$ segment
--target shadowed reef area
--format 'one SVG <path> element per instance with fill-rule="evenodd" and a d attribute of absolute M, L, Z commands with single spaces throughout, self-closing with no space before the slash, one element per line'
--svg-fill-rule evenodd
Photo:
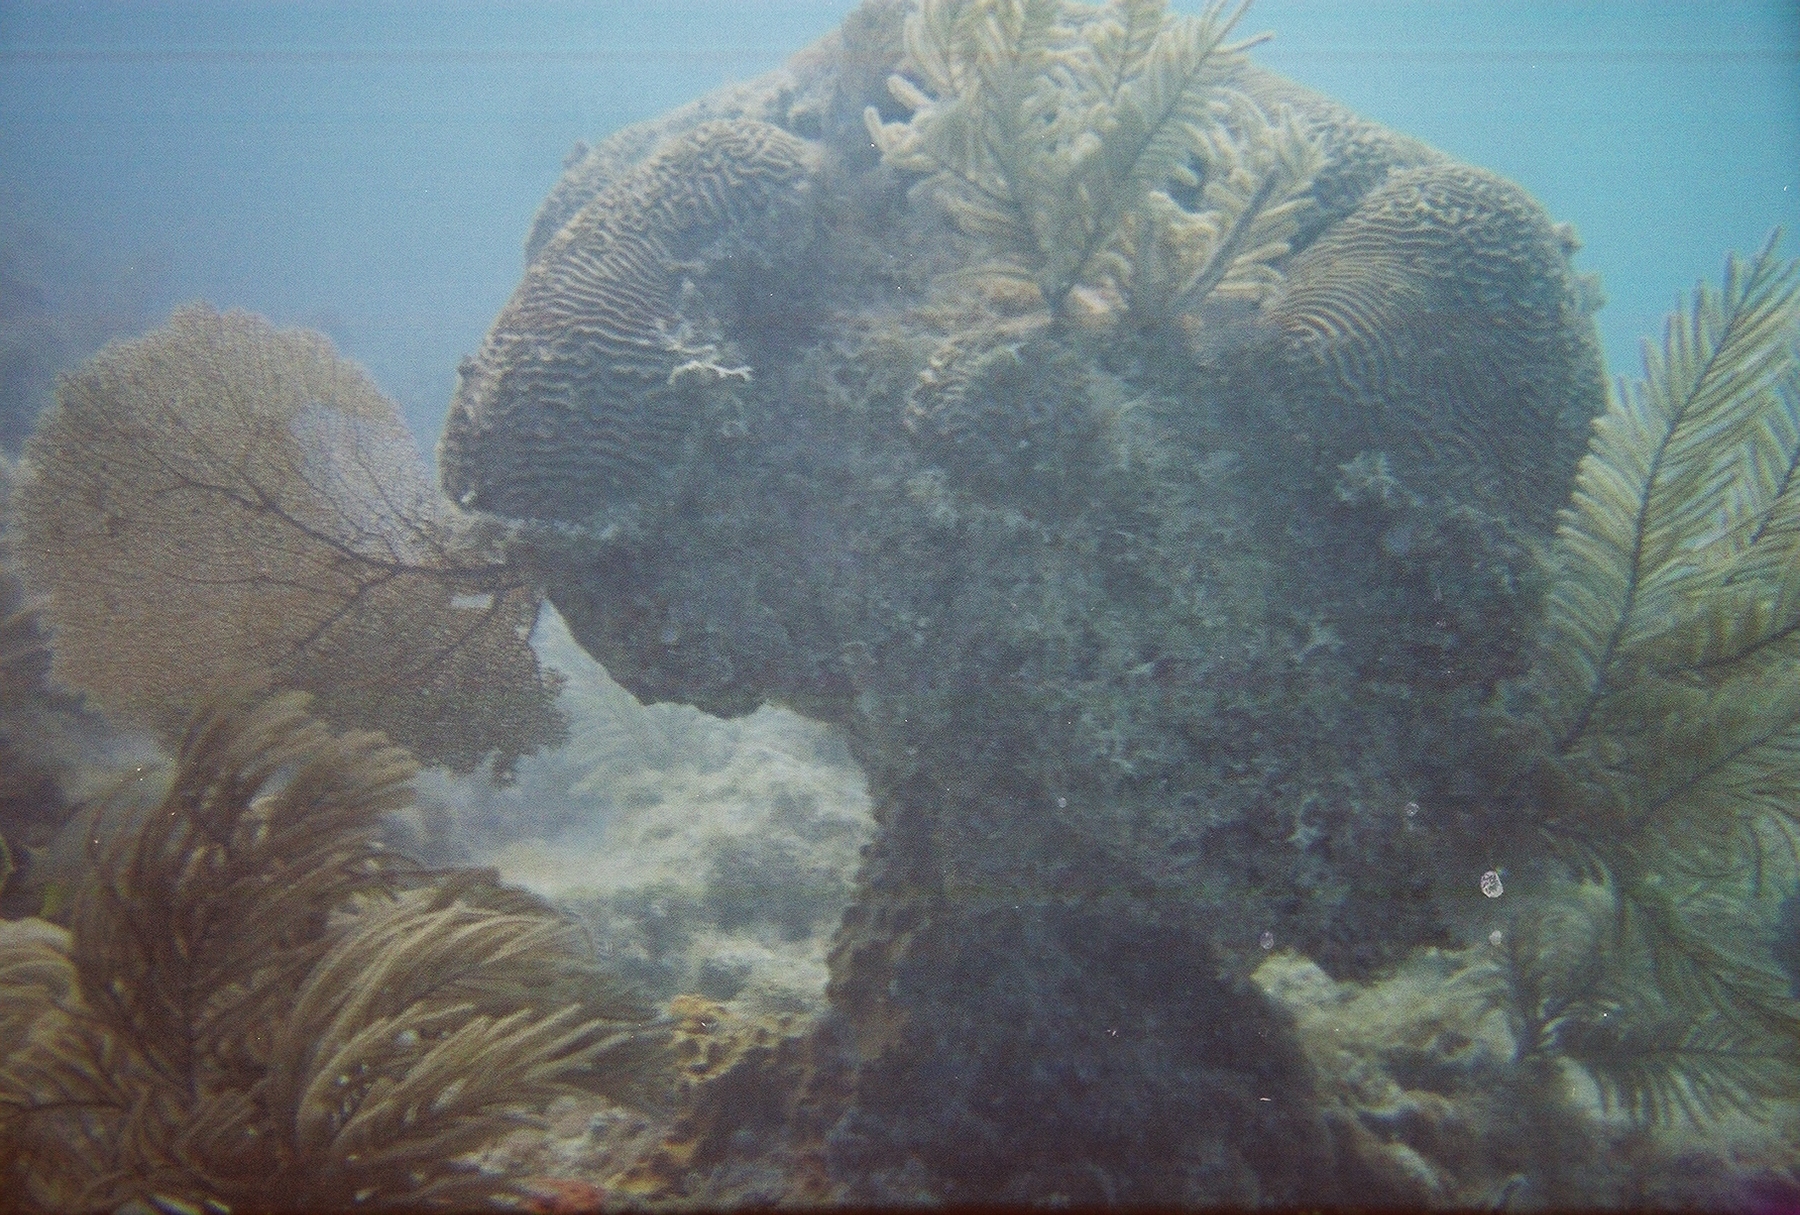
<path fill-rule="evenodd" d="M 523 281 L 461 373 L 438 446 L 444 496 L 417 485 L 378 393 L 299 338 L 198 309 L 71 380 L 22 462 L 15 539 L 67 684 L 165 734 L 205 699 L 198 679 L 117 677 L 90 593 L 131 605 L 137 645 L 179 674 L 181 650 L 129 577 L 134 526 L 194 537 L 158 578 L 231 578 L 295 614 L 210 638 L 247 682 L 306 690 L 339 729 L 381 728 L 438 764 L 514 775 L 534 747 L 568 746 L 562 678 L 523 642 L 540 601 L 632 696 L 740 719 L 772 704 L 828 725 L 863 771 L 874 824 L 830 944 L 823 1001 L 708 1052 L 710 1004 L 685 991 L 662 1023 L 692 1066 L 657 1133 L 586 1180 L 619 1204 L 854 1203 L 1677 1205 L 1800 1192 L 1794 1159 L 1800 1026 L 1792 996 L 1800 761 L 1800 273 L 1771 244 L 1695 294 L 1635 382 L 1608 390 L 1592 322 L 1599 288 L 1570 269 L 1577 238 L 1520 189 L 1257 68 L 1236 6 L 1180 17 L 1156 0 L 871 0 L 785 68 L 614 135 L 572 161 L 532 225 Z M 184 430 L 178 409 L 144 423 L 169 439 L 146 472 L 71 421 L 85 404 L 130 395 L 130 360 L 170 348 L 212 374 L 254 362 L 268 383 Z M 740 816 L 764 845 L 707 843 L 706 863 L 744 893 L 780 865 L 828 889 L 860 828 L 813 809 Z M 228 532 L 157 515 L 173 494 L 253 522 L 270 557 L 246 571 Z M 607 922 L 650 904 L 617 875 L 581 907 L 603 942 L 637 939 Z M 738 925 L 777 914 L 675 882 L 666 888 Z M 674 948 L 639 967 L 665 986 L 718 970 Z M 640 815 L 647 852 L 684 838 L 659 812 Z M 787 915 L 794 941 L 811 933 L 817 900 Z M 18 652 L 46 669 L 35 622 Z M 54 787 L 60 750 L 29 770 Z"/>

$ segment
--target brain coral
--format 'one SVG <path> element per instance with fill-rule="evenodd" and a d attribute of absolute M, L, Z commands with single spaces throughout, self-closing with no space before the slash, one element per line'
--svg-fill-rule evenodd
<path fill-rule="evenodd" d="M 739 120 L 763 120 L 772 116 L 773 107 L 765 94 L 781 92 L 759 81 L 728 88 L 718 96 L 709 96 L 687 104 L 657 119 L 623 128 L 591 147 L 579 143 L 565 162 L 565 170 L 535 214 L 525 245 L 526 262 L 534 261 L 577 213 L 590 201 L 657 151 L 668 140 L 689 133 L 704 122 L 727 123 Z M 791 89 L 786 73 L 779 74 Z"/>
<path fill-rule="evenodd" d="M 1485 170 L 1447 161 L 1394 170 L 1349 214 L 1290 262 L 1285 288 L 1264 312 L 1284 338 L 1282 356 L 1292 399 L 1327 427 L 1338 426 L 1346 451 L 1364 448 L 1389 453 L 1402 478 L 1431 491 L 1449 481 L 1500 507 L 1540 521 L 1559 499 L 1579 448 L 1586 416 L 1570 416 L 1572 402 L 1594 400 L 1600 376 L 1591 337 L 1578 322 L 1578 293 L 1567 263 L 1572 241 L 1521 188 Z"/>
<path fill-rule="evenodd" d="M 534 216 L 525 243 L 525 262 L 532 262 L 580 209 L 668 142 L 707 122 L 765 122 L 814 140 L 839 153 L 872 157 L 862 111 L 870 104 L 893 106 L 886 80 L 901 63 L 905 0 L 867 0 L 843 22 L 780 68 L 751 80 L 730 83 L 657 117 L 621 129 L 592 145 L 578 142 L 564 162 L 564 170 Z"/>
<path fill-rule="evenodd" d="M 1300 232 L 1291 243 L 1296 251 L 1305 247 L 1325 228 L 1346 216 L 1394 170 L 1444 162 L 1444 154 L 1421 142 L 1361 117 L 1337 101 L 1253 64 L 1244 64 L 1233 84 L 1269 114 L 1287 105 L 1319 140 L 1325 156 L 1325 166 L 1314 179 L 1311 193 L 1316 208 L 1300 219 Z"/>
<path fill-rule="evenodd" d="M 438 453 L 445 485 L 463 504 L 532 517 L 578 518 L 642 498 L 692 435 L 708 384 L 750 376 L 723 347 L 733 272 L 778 260 L 785 237 L 778 221 L 799 213 L 817 157 L 810 143 L 765 122 L 710 121 L 678 136 L 584 205 L 537 257 L 475 358 L 465 361 Z"/>

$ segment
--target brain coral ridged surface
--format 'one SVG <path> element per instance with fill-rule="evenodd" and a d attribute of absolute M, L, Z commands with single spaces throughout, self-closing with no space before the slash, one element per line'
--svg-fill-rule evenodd
<path fill-rule="evenodd" d="M 465 363 L 438 454 L 446 486 L 462 503 L 515 515 L 578 520 L 649 494 L 706 413 L 705 389 L 722 381 L 742 381 L 754 373 L 731 346 L 729 292 L 708 292 L 735 272 L 780 260 L 782 242 L 796 238 L 781 222 L 802 208 L 816 160 L 811 144 L 772 125 L 749 119 L 708 122 L 680 135 L 588 202 L 540 253 L 474 359 Z"/>
<path fill-rule="evenodd" d="M 1568 417 L 1572 386 L 1598 377 L 1598 362 L 1576 322 L 1576 294 L 1562 235 L 1525 191 L 1495 174 L 1455 162 L 1396 169 L 1355 210 L 1292 260 L 1283 293 L 1268 307 L 1266 319 L 1287 336 L 1286 365 L 1295 378 L 1294 397 L 1342 427 L 1347 456 L 1356 446 L 1390 454 L 1402 479 L 1437 490 L 1448 480 L 1469 485 L 1471 469 L 1491 474 L 1493 505 L 1539 517 L 1556 503 L 1579 451 L 1586 419 Z"/>

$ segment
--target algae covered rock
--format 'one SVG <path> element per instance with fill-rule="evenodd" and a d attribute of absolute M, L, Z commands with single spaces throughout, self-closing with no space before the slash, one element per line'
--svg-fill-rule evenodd
<path fill-rule="evenodd" d="M 442 445 L 447 486 L 473 505 L 524 518 L 552 600 L 578 641 L 635 695 L 735 717 L 774 702 L 839 727 L 866 772 L 878 827 L 831 955 L 830 1013 L 809 1038 L 756 1058 L 756 1080 L 715 1085 L 680 1196 L 710 1200 L 1297 1202 L 1339 1199 L 1336 1137 L 1289 1013 L 1245 978 L 1275 942 L 1343 977 L 1363 976 L 1449 933 L 1431 887 L 1476 861 L 1444 845 L 1481 803 L 1459 780 L 1483 703 L 1525 664 L 1522 639 L 1540 594 L 1529 571 L 1601 393 L 1592 324 L 1567 259 L 1572 246 L 1525 193 L 1258 70 L 1222 38 L 1152 5 L 995 5 L 994 48 L 932 47 L 969 34 L 948 4 L 870 4 L 787 73 L 807 80 L 804 105 L 752 84 L 759 145 L 805 178 L 803 223 L 728 220 L 647 263 L 614 236 L 685 204 L 693 184 L 655 177 L 721 128 L 699 119 L 614 138 L 636 163 L 568 208 L 611 169 L 572 165 L 524 283 L 464 378 Z M 944 151 L 951 107 L 985 106 L 968 129 L 999 129 L 1028 112 L 1062 132 L 1027 160 Z M 1090 192 L 1021 245 L 1041 172 Z M 592 325 L 576 299 L 615 299 L 648 282 L 639 329 Z M 1130 295 L 1166 252 L 1189 268 L 1154 316 Z M 993 89 L 930 93 L 951 51 L 996 74 Z M 1123 137 L 1158 95 L 1168 103 L 1134 154 Z M 1105 110 L 1089 106 L 1103 65 L 1122 74 Z M 1101 157 L 1099 169 L 1048 168 L 1063 154 Z M 1360 1201 L 1417 1199 L 1400 1183 Z"/>

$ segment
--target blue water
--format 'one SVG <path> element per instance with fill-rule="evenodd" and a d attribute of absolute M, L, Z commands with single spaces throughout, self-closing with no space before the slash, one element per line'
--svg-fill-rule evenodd
<path fill-rule="evenodd" d="M 0 2 L 0 241 L 26 233 L 84 252 L 97 274 L 149 282 L 151 317 L 196 297 L 324 329 L 400 401 L 426 448 L 440 425 L 458 357 L 473 350 L 518 280 L 524 231 L 571 145 L 665 110 L 727 80 L 763 72 L 836 24 L 852 5 L 844 0 L 720 0 L 649 4 L 624 0 L 520 6 L 399 0 L 293 4 L 228 2 L 95 3 Z M 1520 181 L 1586 240 L 1580 266 L 1601 272 L 1609 301 L 1599 320 L 1614 370 L 1636 370 L 1636 344 L 1699 277 L 1716 277 L 1727 249 L 1753 250 L 1772 226 L 1786 225 L 1800 249 L 1800 5 L 1780 0 L 1491 0 L 1259 1 L 1245 27 L 1278 32 L 1258 61 L 1342 99 L 1361 112 Z"/>
<path fill-rule="evenodd" d="M 1260 62 L 1341 99 L 1364 114 L 1524 184 L 1559 221 L 1572 221 L 1585 244 L 1577 266 L 1601 273 L 1609 302 L 1597 318 L 1613 371 L 1634 374 L 1640 370 L 1639 337 L 1661 335 L 1665 313 L 1701 278 L 1716 281 L 1727 250 L 1753 251 L 1777 224 L 1787 229 L 1789 256 L 1800 250 L 1800 3 L 1788 0 L 1452 0 L 1258 0 L 1249 24 L 1278 34 L 1258 55 Z"/>

